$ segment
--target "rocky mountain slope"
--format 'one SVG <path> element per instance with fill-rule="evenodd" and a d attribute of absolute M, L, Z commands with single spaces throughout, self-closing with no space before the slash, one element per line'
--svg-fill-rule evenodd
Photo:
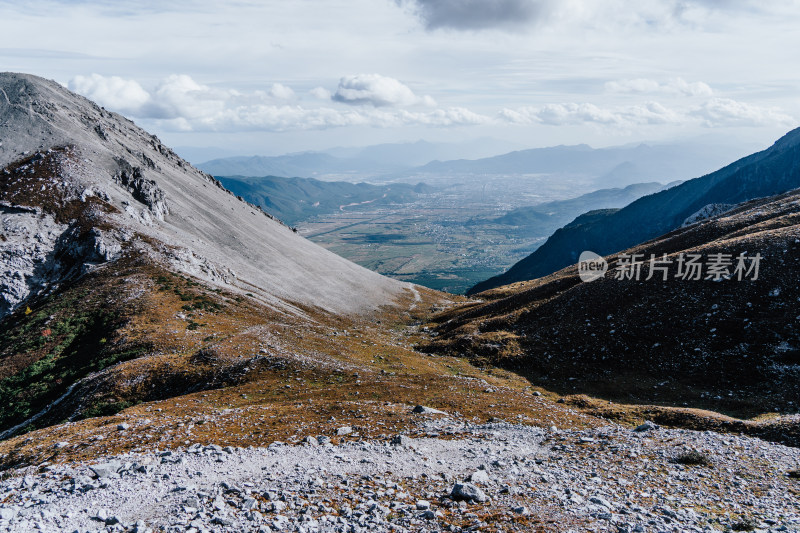
<path fill-rule="evenodd" d="M 513 266 L 506 272 L 476 285 L 467 294 L 473 294 L 503 285 L 545 276 L 577 261 L 580 253 L 587 249 L 602 255 L 618 251 L 678 228 L 686 219 L 710 204 L 735 204 L 752 199 L 781 193 L 800 186 L 800 128 L 788 133 L 767 150 L 750 155 L 706 176 L 687 181 L 676 187 L 641 198 L 618 211 L 605 211 L 601 217 L 597 212 L 588 218 L 579 218 L 557 231 L 537 250 Z"/>
<path fill-rule="evenodd" d="M 0 74 L 0 359 L 0 396 L 7 405 L 0 416 L 0 432 L 20 429 L 33 421 L 40 426 L 81 413 L 106 412 L 146 397 L 166 397 L 195 386 L 212 387 L 225 380 L 208 376 L 221 366 L 210 341 L 241 331 L 226 321 L 248 320 L 247 314 L 283 323 L 312 324 L 317 316 L 360 316 L 420 296 L 411 286 L 381 276 L 349 262 L 304 239 L 266 213 L 229 193 L 212 177 L 194 169 L 154 137 L 121 116 L 109 112 L 53 83 L 27 74 Z M 150 382 L 148 391 L 116 382 L 108 370 L 123 361 L 137 361 L 136 380 Z M 185 353 L 187 366 L 176 375 L 164 372 L 156 358 L 143 365 L 142 356 Z M 174 305 L 177 310 L 169 317 L 178 322 L 169 325 L 157 316 Z M 205 344 L 206 356 L 194 353 Z"/>
<path fill-rule="evenodd" d="M 608 270 L 602 278 L 582 283 L 576 265 L 537 280 L 504 286 L 481 294 L 487 301 L 452 311 L 435 319 L 438 336 L 422 348 L 437 353 L 462 354 L 482 364 L 496 364 L 517 370 L 537 384 L 566 393 L 580 392 L 628 403 L 658 403 L 701 407 L 748 417 L 767 413 L 795 412 L 800 404 L 800 392 L 795 385 L 800 375 L 800 348 L 798 272 L 800 261 L 800 191 L 744 203 L 718 217 L 704 220 L 608 257 Z M 799 433 L 796 425 L 785 432 L 795 443 Z"/>
<path fill-rule="evenodd" d="M 78 217 L 86 213 L 98 235 L 91 237 L 109 258 L 121 249 L 135 233 L 163 244 L 154 252 L 185 273 L 241 292 L 251 292 L 271 305 L 285 307 L 293 301 L 337 312 L 353 312 L 382 305 L 407 287 L 348 262 L 296 235 L 258 209 L 225 192 L 213 178 L 192 168 L 157 140 L 121 116 L 109 112 L 51 82 L 25 75 L 3 74 L 0 78 L 0 168 L 4 168 L 3 202 L 9 207 L 23 205 L 45 215 L 42 238 L 51 241 L 39 243 L 41 251 L 51 247 L 51 255 L 60 255 L 56 247 L 59 237 L 49 217 L 61 220 L 70 232 Z M 6 308 L 19 301 L 25 290 L 18 284 L 14 293 L 1 295 Z M 14 241 L 8 234 L 2 247 L 9 251 Z M 96 217 L 110 228 L 104 234 Z M 59 270 L 53 264 L 38 269 Z M 25 257 L 16 260 L 30 263 Z"/>

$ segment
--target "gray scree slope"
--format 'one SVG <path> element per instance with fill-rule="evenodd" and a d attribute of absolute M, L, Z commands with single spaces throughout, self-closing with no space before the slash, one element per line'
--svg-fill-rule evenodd
<path fill-rule="evenodd" d="M 77 156 L 60 177 L 76 197 L 101 196 L 119 209 L 121 213 L 108 216 L 110 222 L 124 234 L 143 233 L 167 245 L 157 253 L 178 269 L 213 283 L 253 294 L 276 308 L 292 309 L 291 302 L 314 306 L 336 313 L 359 313 L 392 303 L 395 297 L 412 289 L 411 285 L 384 277 L 348 261 L 297 235 L 290 229 L 224 190 L 212 177 L 193 168 L 158 140 L 118 114 L 109 112 L 54 82 L 26 74 L 0 73 L 0 169 L 32 153 L 70 145 Z"/>

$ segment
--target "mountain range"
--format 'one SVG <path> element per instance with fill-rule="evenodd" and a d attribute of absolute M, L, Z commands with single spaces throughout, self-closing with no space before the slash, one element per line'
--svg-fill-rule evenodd
<path fill-rule="evenodd" d="M 616 188 L 649 181 L 669 182 L 713 170 L 745 152 L 743 146 L 705 143 L 644 144 L 595 149 L 587 145 L 564 146 L 519 150 L 483 158 L 482 153 L 499 149 L 500 145 L 486 141 L 489 145 L 482 149 L 477 141 L 468 151 L 472 158 L 448 160 L 447 156 L 463 150 L 463 144 L 457 150 L 449 145 L 420 142 L 415 143 L 378 145 L 359 149 L 335 149 L 325 152 L 309 152 L 276 156 L 227 157 L 200 163 L 199 168 L 215 176 L 245 176 L 314 177 L 329 180 L 369 180 L 414 181 L 425 180 L 425 176 L 450 179 L 462 175 L 529 175 L 536 174 L 577 175 L 589 177 L 597 188 Z"/>
<path fill-rule="evenodd" d="M 511 283 L 545 276 L 577 261 L 580 254 L 587 250 L 603 255 L 618 251 L 669 232 L 681 226 L 686 219 L 710 204 L 735 204 L 752 199 L 781 193 L 800 186 L 800 128 L 788 133 L 769 148 L 738 160 L 710 174 L 690 180 L 669 189 L 643 197 L 620 209 L 586 213 L 555 232 L 541 247 L 500 275 L 478 284 L 467 292 L 473 294 Z"/>

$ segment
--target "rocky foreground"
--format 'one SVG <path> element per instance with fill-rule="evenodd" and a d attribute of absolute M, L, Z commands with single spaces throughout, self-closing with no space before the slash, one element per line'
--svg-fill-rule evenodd
<path fill-rule="evenodd" d="M 446 416 L 424 422 L 428 437 L 413 439 L 399 435 L 387 440 L 362 440 L 346 426 L 336 432 L 343 442 L 333 446 L 328 436 L 307 436 L 301 446 L 275 442 L 267 448 L 228 448 L 190 443 L 184 449 L 104 458 L 91 465 L 43 465 L 5 474 L 0 485 L 0 531 L 189 531 L 303 531 L 307 532 L 408 531 L 704 531 L 737 530 L 800 531 L 800 450 L 745 437 L 666 429 L 647 423 L 634 430 L 614 425 L 583 431 L 548 430 L 502 422 L 474 425 Z"/>

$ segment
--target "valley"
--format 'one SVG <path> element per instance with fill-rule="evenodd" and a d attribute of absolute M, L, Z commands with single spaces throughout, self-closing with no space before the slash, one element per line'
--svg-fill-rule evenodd
<path fill-rule="evenodd" d="M 800 433 L 798 389 L 797 267 L 800 250 L 800 196 L 795 185 L 800 129 L 783 136 L 773 147 L 709 176 L 682 184 L 641 181 L 602 190 L 593 172 L 514 174 L 451 172 L 439 164 L 401 187 L 397 176 L 363 186 L 298 178 L 234 179 L 245 188 L 231 193 L 220 180 L 189 165 L 152 133 L 53 82 L 32 75 L 3 73 L 0 84 L 0 387 L 0 532 L 99 531 L 113 533 L 277 531 L 343 533 L 374 531 L 644 531 L 797 530 L 800 526 Z M 600 279 L 584 284 L 574 266 L 465 297 L 453 293 L 499 266 L 512 263 L 587 210 L 591 220 L 614 217 L 633 235 L 625 206 L 640 196 L 669 212 L 664 233 L 623 247 L 628 254 L 758 253 L 764 261 L 758 279 L 693 281 Z M 307 194 L 311 201 L 273 204 L 308 219 L 291 228 L 268 210 L 274 192 Z M 716 216 L 684 218 L 706 208 L 706 200 L 736 202 Z M 555 151 L 588 153 L 617 167 L 619 154 L 580 147 Z M 733 191 L 720 198 L 704 178 Z M 328 194 L 337 200 L 312 217 Z M 679 193 L 684 203 L 656 201 Z M 622 262 L 607 254 L 610 273 Z M 391 277 L 346 260 L 344 254 Z"/>

